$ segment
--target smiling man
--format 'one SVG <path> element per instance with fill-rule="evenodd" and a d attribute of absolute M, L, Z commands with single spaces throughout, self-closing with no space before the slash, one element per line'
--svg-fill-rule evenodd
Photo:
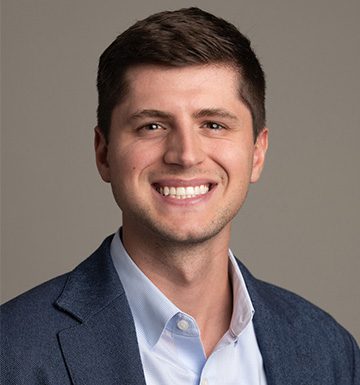
<path fill-rule="evenodd" d="M 151 385 L 180 384 L 312 385 L 359 384 L 359 350 L 353 338 L 327 314 L 294 294 L 255 279 L 229 250 L 231 222 L 243 204 L 250 184 L 258 181 L 264 164 L 268 141 L 264 107 L 265 91 L 264 74 L 248 40 L 231 24 L 196 8 L 159 13 L 137 23 L 122 34 L 106 49 L 100 59 L 98 77 L 99 105 L 95 141 L 96 162 L 102 179 L 110 184 L 117 204 L 122 212 L 122 228 L 114 235 L 106 239 L 97 251 L 73 271 L 42 285 L 3 306 L 2 378 L 6 384 L 147 384 Z"/>

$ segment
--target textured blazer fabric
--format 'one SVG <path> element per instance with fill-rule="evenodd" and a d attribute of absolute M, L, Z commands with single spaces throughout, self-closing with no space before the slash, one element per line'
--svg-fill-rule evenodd
<path fill-rule="evenodd" d="M 1 384 L 12 385 L 146 385 L 139 352 L 134 323 L 124 290 L 112 262 L 110 254 L 110 235 L 94 253 L 71 272 L 49 281 L 4 304 L 1 309 Z M 254 325 L 257 339 L 263 359 L 268 385 L 360 385 L 360 357 L 359 348 L 352 336 L 329 315 L 295 294 L 258 280 L 239 262 L 239 265 L 255 308 Z"/>

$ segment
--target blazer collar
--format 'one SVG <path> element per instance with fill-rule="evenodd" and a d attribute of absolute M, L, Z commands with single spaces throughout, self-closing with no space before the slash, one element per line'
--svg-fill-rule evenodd
<path fill-rule="evenodd" d="M 113 265 L 109 250 L 112 237 L 110 235 L 92 255 L 69 274 L 68 280 L 62 293 L 56 302 L 57 307 L 74 317 L 79 322 L 76 326 L 60 331 L 58 336 L 66 365 L 74 383 L 81 385 L 108 385 L 112 384 L 127 385 L 145 385 L 145 382 L 133 319 L 123 288 Z"/>
<path fill-rule="evenodd" d="M 88 258 L 79 265 L 70 273 L 63 291 L 56 302 L 57 306 L 77 319 L 78 321 L 83 322 L 92 315 L 100 311 L 111 303 L 115 299 L 124 294 L 124 290 L 114 268 L 110 254 L 109 249 L 112 236 L 108 236 L 103 242 L 97 250 Z"/>

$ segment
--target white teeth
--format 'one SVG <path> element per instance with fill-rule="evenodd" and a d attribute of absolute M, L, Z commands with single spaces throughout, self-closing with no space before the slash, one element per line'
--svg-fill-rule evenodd
<path fill-rule="evenodd" d="M 176 188 L 176 195 L 178 195 L 182 196 L 186 195 L 186 191 L 185 187 L 180 187 Z"/>
<path fill-rule="evenodd" d="M 180 199 L 187 199 L 206 194 L 209 190 L 209 185 L 200 185 L 198 186 L 175 187 L 163 186 L 165 187 L 159 187 L 158 190 L 161 195 L 165 196 L 169 196 L 173 198 Z"/>
<path fill-rule="evenodd" d="M 193 187 L 189 186 L 191 187 L 186 187 L 186 194 L 189 195 L 193 195 L 194 193 L 194 187 Z"/>

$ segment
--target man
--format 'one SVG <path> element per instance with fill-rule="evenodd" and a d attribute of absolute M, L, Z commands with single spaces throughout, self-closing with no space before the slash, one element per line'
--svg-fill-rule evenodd
<path fill-rule="evenodd" d="M 96 252 L 70 273 L 54 279 L 5 304 L 2 310 L 2 379 L 4 384 L 249 384 L 324 384 L 360 384 L 359 348 L 353 338 L 328 315 L 294 294 L 255 279 L 228 249 L 231 221 L 244 202 L 249 184 L 257 181 L 263 168 L 268 141 L 264 107 L 265 85 L 263 71 L 248 41 L 234 26 L 199 9 L 191 8 L 173 12 L 159 13 L 137 23 L 117 38 L 100 57 L 98 77 L 99 106 L 95 140 L 96 161 L 101 178 L 111 184 L 115 199 L 123 214 L 122 228 L 114 235 L 106 239 Z"/>

